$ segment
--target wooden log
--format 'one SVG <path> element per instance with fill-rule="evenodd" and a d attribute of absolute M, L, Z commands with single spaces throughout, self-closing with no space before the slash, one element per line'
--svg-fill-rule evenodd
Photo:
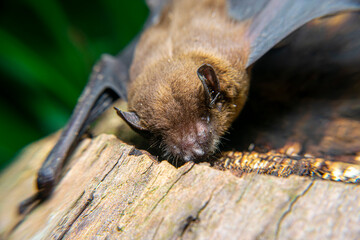
<path fill-rule="evenodd" d="M 360 235 L 359 225 L 360 219 L 360 196 L 359 185 L 339 183 L 294 176 L 287 178 L 250 174 L 238 178 L 228 172 L 214 169 L 207 165 L 189 163 L 177 169 L 166 161 L 158 163 L 145 154 L 138 156 L 132 155 L 134 147 L 125 144 L 112 135 L 103 134 L 93 139 L 84 139 L 72 156 L 69 164 L 51 198 L 37 206 L 24 216 L 17 213 L 19 202 L 35 192 L 33 185 L 37 170 L 58 137 L 52 136 L 27 147 L 14 164 L 4 171 L 0 178 L 0 225 L 1 239 L 202 239 L 358 239 Z"/>

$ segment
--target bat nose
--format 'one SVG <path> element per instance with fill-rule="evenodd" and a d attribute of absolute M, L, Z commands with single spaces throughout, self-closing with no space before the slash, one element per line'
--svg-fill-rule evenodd
<path fill-rule="evenodd" d="M 182 151 L 183 149 L 184 156 L 184 160 L 187 161 L 193 161 L 202 157 L 206 154 L 206 150 L 201 146 L 198 144 L 194 144 L 196 145 L 187 146 L 183 146 Z"/>
<path fill-rule="evenodd" d="M 203 157 L 207 155 L 210 148 L 211 141 L 211 134 L 207 127 L 204 124 L 200 123 L 201 124 L 196 124 L 196 128 L 194 132 L 189 133 L 182 138 L 180 144 L 178 148 L 183 154 L 184 157 L 183 157 L 185 161 L 193 161 Z"/>

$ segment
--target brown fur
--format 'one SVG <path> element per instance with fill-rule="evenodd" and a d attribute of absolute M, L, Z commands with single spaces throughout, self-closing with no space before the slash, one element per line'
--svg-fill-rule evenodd
<path fill-rule="evenodd" d="M 211 136 L 211 146 L 207 149 L 209 153 L 213 152 L 219 139 L 227 130 L 242 108 L 246 100 L 249 86 L 249 79 L 245 69 L 246 55 L 243 36 L 245 25 L 227 18 L 225 0 L 199 0 L 195 5 L 192 0 L 175 0 L 163 13 L 159 22 L 144 33 L 137 47 L 130 74 L 132 80 L 128 90 L 129 110 L 137 113 L 141 120 L 141 124 L 156 136 L 160 136 L 163 142 L 165 152 L 171 153 L 171 145 L 192 134 L 198 122 L 205 122 L 206 117 L 210 116 L 211 120 L 207 127 Z M 221 103 L 213 109 L 209 109 L 206 105 L 204 88 L 197 75 L 197 69 L 204 63 L 212 65 L 219 79 L 221 91 L 224 97 Z"/>

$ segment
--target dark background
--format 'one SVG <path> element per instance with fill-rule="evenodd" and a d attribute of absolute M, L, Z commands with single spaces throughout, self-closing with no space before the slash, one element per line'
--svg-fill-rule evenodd
<path fill-rule="evenodd" d="M 148 13 L 148 9 L 143 1 L 139 0 L 124 1 L 118 0 L 99 0 L 91 1 L 79 0 L 75 1 L 65 0 L 7 0 L 0 2 L 0 105 L 1 112 L 0 123 L 0 168 L 4 168 L 25 145 L 37 140 L 63 127 L 68 119 L 85 84 L 93 65 L 102 53 L 116 54 L 139 32 Z"/>

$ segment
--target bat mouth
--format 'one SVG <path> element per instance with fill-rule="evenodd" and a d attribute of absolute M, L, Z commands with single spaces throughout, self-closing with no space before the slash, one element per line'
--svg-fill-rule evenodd
<path fill-rule="evenodd" d="M 207 147 L 200 146 L 199 144 L 195 144 L 194 146 L 183 146 L 179 147 L 174 145 L 173 147 L 172 145 L 172 151 L 173 155 L 180 157 L 183 161 L 187 162 L 191 161 L 195 161 L 200 160 L 204 158 L 209 155 L 209 151 L 206 149 Z"/>

